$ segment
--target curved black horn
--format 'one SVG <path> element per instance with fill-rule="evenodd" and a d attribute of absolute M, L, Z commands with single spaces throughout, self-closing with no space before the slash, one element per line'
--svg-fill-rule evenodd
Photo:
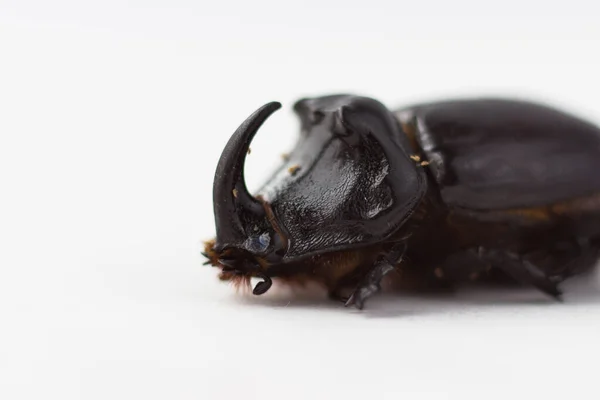
<path fill-rule="evenodd" d="M 251 140 L 264 122 L 270 115 L 281 107 L 280 102 L 270 102 L 258 109 L 240 125 L 228 142 L 223 151 L 216 169 L 213 186 L 213 201 L 217 235 L 216 247 L 242 242 L 246 239 L 242 219 L 246 220 L 264 215 L 263 205 L 248 192 L 244 179 L 244 164 Z"/>

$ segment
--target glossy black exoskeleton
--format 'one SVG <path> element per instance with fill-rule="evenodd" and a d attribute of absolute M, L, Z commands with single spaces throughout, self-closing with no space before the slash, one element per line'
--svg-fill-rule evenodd
<path fill-rule="evenodd" d="M 295 148 L 256 194 L 250 195 L 244 181 L 244 162 L 252 138 L 266 118 L 281 106 L 277 103 L 266 104 L 247 119 L 232 136 L 222 154 L 215 175 L 213 196 L 217 238 L 206 243 L 205 253 L 210 263 L 221 268 L 221 279 L 249 283 L 250 276 L 263 279 L 253 290 L 258 295 L 268 291 L 274 278 L 289 282 L 317 281 L 325 286 L 331 295 L 361 309 L 366 299 L 380 290 L 381 279 L 392 271 L 398 271 L 405 282 L 448 283 L 479 279 L 509 279 L 532 286 L 558 299 L 558 283 L 595 265 L 600 247 L 600 129 L 578 118 L 549 107 L 528 102 L 496 99 L 461 100 L 417 105 L 393 112 L 372 98 L 340 95 L 300 100 L 293 106 L 301 124 L 301 133 Z"/>

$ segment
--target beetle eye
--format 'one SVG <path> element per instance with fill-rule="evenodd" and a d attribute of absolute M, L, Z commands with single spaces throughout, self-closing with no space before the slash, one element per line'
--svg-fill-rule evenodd
<path fill-rule="evenodd" d="M 249 239 L 250 249 L 254 252 L 261 253 L 265 251 L 269 246 L 271 240 L 268 232 L 265 232 L 259 236 L 255 236 Z"/>

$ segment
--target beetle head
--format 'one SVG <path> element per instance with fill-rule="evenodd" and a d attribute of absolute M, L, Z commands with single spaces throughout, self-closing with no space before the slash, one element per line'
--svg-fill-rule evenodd
<path fill-rule="evenodd" d="M 284 244 L 270 221 L 269 214 L 269 206 L 258 198 L 249 193 L 244 180 L 244 164 L 251 140 L 265 120 L 282 105 L 277 102 L 271 102 L 258 109 L 242 123 L 229 140 L 220 158 L 215 174 L 213 186 L 213 201 L 216 226 L 216 240 L 212 248 L 207 251 L 223 270 L 226 276 L 248 278 L 254 276 L 263 278 L 263 282 L 259 283 L 254 290 L 254 294 L 261 294 L 267 291 L 271 285 L 271 281 L 262 268 L 267 259 L 272 259 L 281 253 Z"/>

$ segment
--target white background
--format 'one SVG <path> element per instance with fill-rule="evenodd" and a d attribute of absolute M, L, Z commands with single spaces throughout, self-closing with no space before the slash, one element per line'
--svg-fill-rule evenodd
<path fill-rule="evenodd" d="M 214 168 L 226 140 L 247 115 L 269 100 L 285 103 L 257 135 L 246 168 L 250 188 L 255 188 L 296 138 L 297 123 L 289 107 L 298 97 L 347 91 L 375 97 L 392 108 L 420 100 L 488 94 L 525 97 L 552 103 L 600 124 L 600 11 L 594 1 L 335 1 L 267 1 L 225 2 L 194 0 L 14 1 L 0 1 L 0 398 L 5 399 L 517 399 L 598 399 L 600 298 L 593 282 L 567 284 L 565 304 L 553 304 L 534 291 L 465 293 L 456 298 L 393 296 L 375 298 L 362 313 L 328 302 L 324 296 L 276 292 L 257 298 L 235 294 L 230 287 L 217 281 L 215 270 L 202 266 L 201 241 L 213 235 L 211 192 Z"/>

